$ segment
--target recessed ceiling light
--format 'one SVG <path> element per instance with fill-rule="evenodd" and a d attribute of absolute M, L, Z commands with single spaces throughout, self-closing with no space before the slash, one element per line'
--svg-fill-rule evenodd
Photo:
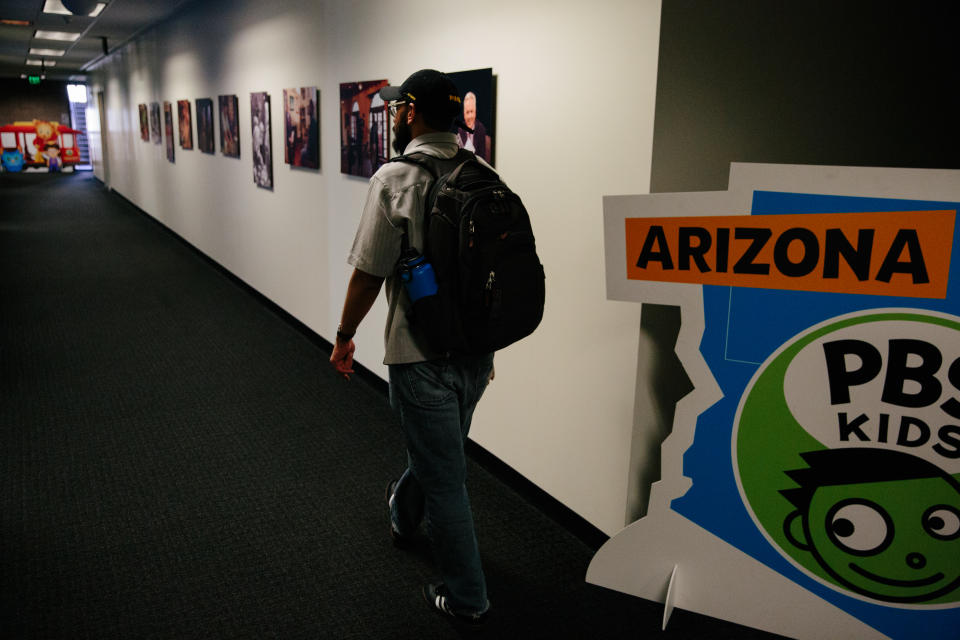
<path fill-rule="evenodd" d="M 58 57 L 64 55 L 66 51 L 64 50 L 53 49 L 35 48 L 30 48 L 28 53 L 32 55 L 47 56 L 54 56 Z"/>
<path fill-rule="evenodd" d="M 46 0 L 43 11 L 44 13 L 48 13 L 64 15 L 73 15 L 73 13 L 65 7 L 60 0 Z M 102 12 L 106 5 L 106 3 L 99 2 L 92 12 L 88 14 L 91 17 L 96 17 Z"/>
<path fill-rule="evenodd" d="M 62 41 L 66 41 L 73 42 L 79 39 L 81 35 L 80 33 L 76 33 L 56 31 L 37 30 L 34 35 L 35 39 Z"/>
<path fill-rule="evenodd" d="M 27 59 L 25 63 L 28 66 L 36 66 L 51 67 L 56 66 L 56 61 L 44 61 L 32 59 Z"/>

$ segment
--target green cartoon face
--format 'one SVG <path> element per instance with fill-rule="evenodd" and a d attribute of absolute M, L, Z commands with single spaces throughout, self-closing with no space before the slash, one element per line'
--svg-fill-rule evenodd
<path fill-rule="evenodd" d="M 759 368 L 740 401 L 732 447 L 739 490 L 751 517 L 773 547 L 813 580 L 852 597 L 905 609 L 957 607 L 960 603 L 960 355 L 960 318 L 913 311 L 868 312 L 833 319 L 809 330 L 786 343 Z"/>
<path fill-rule="evenodd" d="M 927 601 L 956 588 L 960 583 L 957 559 L 960 555 L 960 492 L 942 476 L 906 480 L 820 486 L 814 491 L 806 514 L 796 511 L 792 522 L 787 522 L 789 536 L 796 544 L 808 549 L 824 569 L 839 582 L 858 593 L 885 601 L 905 603 Z"/>

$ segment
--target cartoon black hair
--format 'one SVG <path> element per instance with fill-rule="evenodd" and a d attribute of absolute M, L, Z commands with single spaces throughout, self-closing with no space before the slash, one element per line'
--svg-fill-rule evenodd
<path fill-rule="evenodd" d="M 806 512 L 816 490 L 820 487 L 827 486 L 937 477 L 944 479 L 960 493 L 960 485 L 955 478 L 931 462 L 901 451 L 876 448 L 840 448 L 814 451 L 799 454 L 809 467 L 784 472 L 800 487 L 778 491 L 801 512 Z"/>

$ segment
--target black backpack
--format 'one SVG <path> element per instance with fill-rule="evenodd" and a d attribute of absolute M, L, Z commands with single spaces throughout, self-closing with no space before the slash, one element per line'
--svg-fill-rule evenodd
<path fill-rule="evenodd" d="M 473 153 L 462 149 L 451 159 L 440 159 L 418 152 L 392 159 L 419 165 L 435 178 L 426 199 L 423 254 L 433 266 L 438 286 L 438 294 L 421 298 L 414 303 L 409 317 L 412 328 L 438 352 L 476 354 L 492 352 L 507 346 L 533 332 L 542 319 L 545 294 L 545 274 L 535 249 L 535 242 L 528 214 L 519 197 L 502 182 L 497 173 L 479 162 Z"/>

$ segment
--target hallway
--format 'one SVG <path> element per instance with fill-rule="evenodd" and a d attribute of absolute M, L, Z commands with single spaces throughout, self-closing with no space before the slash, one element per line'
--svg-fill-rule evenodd
<path fill-rule="evenodd" d="M 391 547 L 382 487 L 404 467 L 403 443 L 382 391 L 359 377 L 345 384 L 327 364 L 328 352 L 177 238 L 87 173 L 0 175 L 0 487 L 0 636 L 7 638 L 458 638 L 459 632 L 420 601 L 419 585 L 434 577 L 426 546 L 404 553 Z M 771 635 L 677 610 L 666 633 L 659 634 L 662 606 L 589 585 L 582 580 L 593 551 L 474 461 L 469 483 L 494 611 L 484 635 L 493 638 L 767 638 Z"/>

